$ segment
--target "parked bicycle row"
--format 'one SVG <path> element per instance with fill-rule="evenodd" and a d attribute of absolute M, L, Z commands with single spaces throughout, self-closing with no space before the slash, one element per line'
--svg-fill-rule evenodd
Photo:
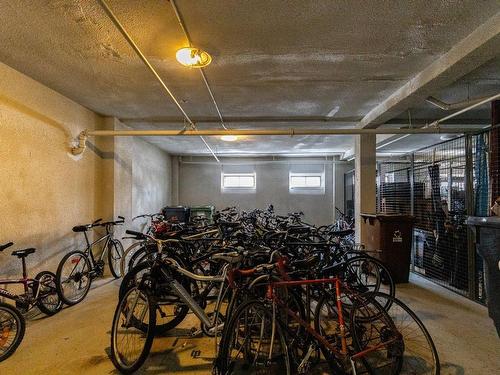
<path fill-rule="evenodd" d="M 213 369 L 215 374 L 309 374 L 315 371 L 339 374 L 438 374 L 440 366 L 437 352 L 428 331 L 412 310 L 395 297 L 395 286 L 389 271 L 379 260 L 357 249 L 352 243 L 353 229 L 338 230 L 337 226 L 317 227 L 303 222 L 300 212 L 283 216 L 275 215 L 273 208 L 243 212 L 231 207 L 214 214 L 214 223 L 209 225 L 170 223 L 161 227 L 158 215 L 150 215 L 150 226 L 144 232 L 126 231 L 136 241 L 123 255 L 121 265 L 124 274 L 111 331 L 111 358 L 115 367 L 123 373 L 133 373 L 145 363 L 155 336 L 166 334 L 184 321 L 190 312 L 200 321 L 200 331 L 213 338 L 217 353 Z"/>
<path fill-rule="evenodd" d="M 62 258 L 55 274 L 44 271 L 31 280 L 27 275 L 25 258 L 35 249 L 22 250 L 12 253 L 22 259 L 24 278 L 16 280 L 0 280 L 0 284 L 23 283 L 25 294 L 18 296 L 0 288 L 0 296 L 15 300 L 17 308 L 4 304 L 0 305 L 0 320 L 2 336 L 0 340 L 0 361 L 12 354 L 23 338 L 25 327 L 22 313 L 34 306 L 51 315 L 60 310 L 63 304 L 75 305 L 85 298 L 94 279 L 103 275 L 106 261 L 113 277 L 123 276 L 111 331 L 111 360 L 121 373 L 133 373 L 145 363 L 155 336 L 162 335 L 179 326 L 191 312 L 200 322 L 200 333 L 213 338 L 217 354 L 213 368 L 215 374 L 308 374 L 314 371 L 343 374 L 439 374 L 439 359 L 430 335 L 418 317 L 403 303 L 395 298 L 396 287 L 387 268 L 377 259 L 357 248 L 353 240 L 353 221 L 338 212 L 339 220 L 333 225 L 318 227 L 304 222 L 302 212 L 278 216 L 271 205 L 266 210 L 240 211 L 234 207 L 223 209 L 208 217 L 193 217 L 186 222 L 165 212 L 141 215 L 133 219 L 147 220 L 143 232 L 127 230 L 127 238 L 133 242 L 125 251 L 120 241 L 114 237 L 114 226 L 124 224 L 124 217 L 108 222 L 97 220 L 90 224 L 75 226 L 72 231 L 83 234 L 86 246 L 84 250 L 71 251 Z M 97 228 L 105 228 L 93 242 L 89 233 Z M 1 252 L 12 244 L 0 246 Z"/>
<path fill-rule="evenodd" d="M 84 234 L 86 245 L 85 249 L 72 251 L 64 255 L 58 266 L 56 274 L 49 271 L 42 271 L 33 278 L 29 276 L 26 258 L 37 251 L 33 248 L 14 250 L 11 255 L 20 258 L 22 266 L 22 278 L 10 278 L 0 279 L 0 297 L 12 301 L 15 305 L 0 302 L 0 362 L 6 359 L 13 354 L 20 344 L 24 337 L 26 326 L 24 315 L 29 311 L 36 307 L 44 314 L 51 316 L 62 310 L 64 304 L 73 305 L 81 301 L 89 291 L 92 280 L 103 275 L 105 264 L 105 259 L 107 259 L 111 274 L 116 278 L 120 277 L 120 261 L 123 254 L 123 247 L 120 241 L 114 238 L 113 226 L 124 224 L 125 219 L 119 215 L 118 220 L 105 222 L 99 219 L 90 224 L 76 226 L 71 229 L 75 232 Z M 104 234 L 98 236 L 97 240 L 90 242 L 88 232 L 97 227 L 104 228 Z M 20 285 L 23 293 L 17 294 L 6 289 L 10 285 Z M 13 246 L 13 241 L 0 246 L 0 253 Z M 100 247 L 100 254 L 96 255 L 95 250 Z"/>

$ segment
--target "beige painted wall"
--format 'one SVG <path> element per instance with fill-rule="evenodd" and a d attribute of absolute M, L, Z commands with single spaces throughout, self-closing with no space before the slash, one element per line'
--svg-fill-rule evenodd
<path fill-rule="evenodd" d="M 70 141 L 84 129 L 109 128 L 119 125 L 116 119 L 103 118 L 54 91 L 22 74 L 0 63 L 0 243 L 15 241 L 15 248 L 36 247 L 38 252 L 28 258 L 28 264 L 33 272 L 45 269 L 55 272 L 58 262 L 65 252 L 82 245 L 82 235 L 71 232 L 74 225 L 90 222 L 99 217 L 107 219 L 120 214 L 127 217 L 170 203 L 170 156 L 142 139 L 109 138 L 91 139 L 84 154 L 78 157 L 72 156 L 69 151 Z M 0 253 L 0 275 L 13 275 L 21 272 L 19 259 L 10 256 L 10 249 Z"/>
<path fill-rule="evenodd" d="M 36 247 L 38 252 L 28 258 L 28 264 L 53 270 L 62 254 L 75 246 L 80 241 L 71 230 L 72 225 L 90 220 L 95 217 L 98 198 L 95 184 L 96 176 L 100 161 L 94 152 L 86 152 L 82 157 L 75 157 L 69 154 L 70 140 L 82 130 L 96 128 L 102 119 L 94 113 L 1 63 L 0 65 L 0 243 L 14 241 L 17 248 Z M 20 261 L 10 256 L 11 248 L 0 255 L 1 275 L 20 271 Z"/>

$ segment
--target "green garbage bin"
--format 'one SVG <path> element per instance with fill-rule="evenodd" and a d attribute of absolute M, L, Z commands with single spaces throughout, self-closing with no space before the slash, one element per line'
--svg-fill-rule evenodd
<path fill-rule="evenodd" d="M 209 224 L 213 224 L 213 215 L 215 211 L 215 207 L 213 206 L 194 206 L 196 207 L 191 207 L 190 210 L 191 220 L 192 220 L 196 217 L 202 218 L 206 219 Z"/>

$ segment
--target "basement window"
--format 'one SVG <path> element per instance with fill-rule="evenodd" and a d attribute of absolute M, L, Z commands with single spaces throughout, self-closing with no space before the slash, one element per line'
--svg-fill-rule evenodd
<path fill-rule="evenodd" d="M 256 176 L 255 172 L 251 173 L 224 173 L 224 171 L 221 175 L 221 187 L 223 191 L 241 191 L 256 190 Z"/>
<path fill-rule="evenodd" d="M 289 189 L 290 193 L 307 194 L 324 194 L 324 173 L 299 173 L 289 172 Z"/>

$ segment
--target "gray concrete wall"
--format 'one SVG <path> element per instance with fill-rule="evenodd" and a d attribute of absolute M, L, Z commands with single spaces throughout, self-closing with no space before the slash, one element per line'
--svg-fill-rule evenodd
<path fill-rule="evenodd" d="M 278 213 L 285 214 L 289 212 L 304 211 L 306 221 L 319 225 L 331 223 L 334 215 L 334 202 L 344 198 L 335 195 L 333 185 L 333 163 L 324 163 L 324 160 L 311 158 L 289 158 L 287 163 L 282 162 L 261 164 L 264 158 L 243 158 L 223 159 L 223 165 L 214 164 L 208 158 L 189 158 L 183 157 L 179 163 L 179 205 L 215 205 L 217 209 L 235 205 L 244 210 L 256 208 L 265 209 L 269 204 L 273 204 Z M 324 165 L 325 175 L 325 194 L 290 194 L 289 189 L 289 171 L 296 166 L 305 166 L 313 170 Z M 221 191 L 221 176 L 222 168 L 228 168 L 226 163 L 244 163 L 245 172 L 248 168 L 254 168 L 256 173 L 257 187 L 255 193 L 229 193 Z M 231 166 L 234 172 L 239 167 Z M 197 162 L 201 164 L 190 164 L 190 161 Z"/>

